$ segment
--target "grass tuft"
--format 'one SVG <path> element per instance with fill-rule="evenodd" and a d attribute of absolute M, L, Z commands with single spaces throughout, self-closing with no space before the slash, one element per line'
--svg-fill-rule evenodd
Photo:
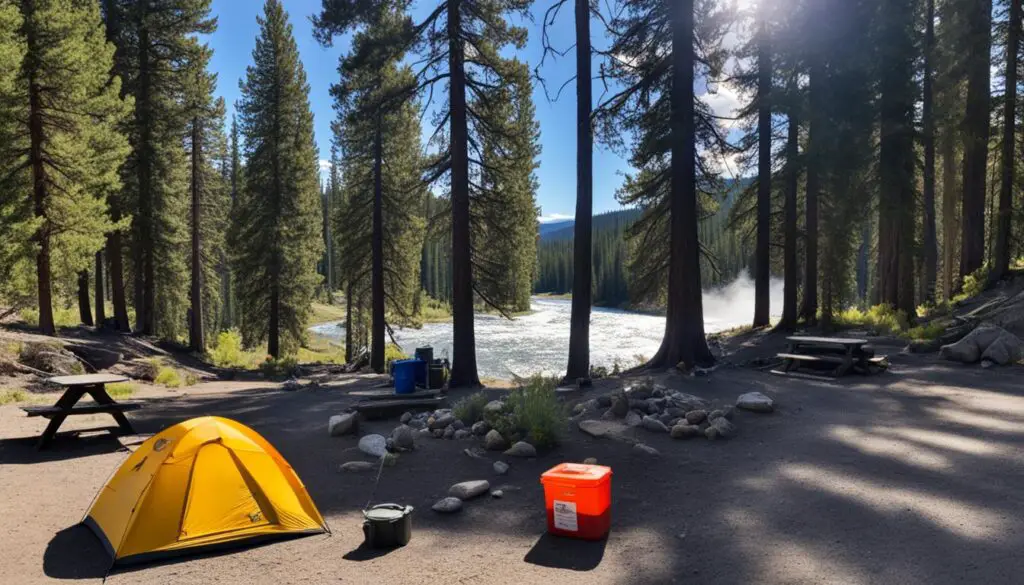
<path fill-rule="evenodd" d="M 110 384 L 106 386 L 106 391 L 111 397 L 115 399 L 132 397 L 137 390 L 136 385 L 128 382 Z"/>
<path fill-rule="evenodd" d="M 460 399 L 453 407 L 453 415 L 467 425 L 471 425 L 476 422 L 482 419 L 485 405 L 489 402 L 486 396 L 483 392 L 478 392 Z"/>

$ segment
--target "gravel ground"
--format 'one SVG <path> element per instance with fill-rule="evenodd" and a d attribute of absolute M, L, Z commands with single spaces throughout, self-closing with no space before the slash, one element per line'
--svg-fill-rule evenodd
<path fill-rule="evenodd" d="M 1024 572 L 1024 494 L 1024 391 L 1022 369 L 986 370 L 937 364 L 931 357 L 899 357 L 889 374 L 831 382 L 781 378 L 749 370 L 723 370 L 706 379 L 664 378 L 669 387 L 729 402 L 742 392 L 757 390 L 776 398 L 778 410 L 770 415 L 737 412 L 738 437 L 728 441 L 676 440 L 639 430 L 637 436 L 663 453 L 655 460 L 635 455 L 627 443 L 572 432 L 563 446 L 534 460 L 512 460 L 508 476 L 495 476 L 490 464 L 461 454 L 473 442 L 428 439 L 384 472 L 374 501 L 414 504 L 414 537 L 407 547 L 383 554 L 361 549 L 360 510 L 371 496 L 374 474 L 339 473 L 340 463 L 362 459 L 354 437 L 328 438 L 326 420 L 352 400 L 343 391 L 368 384 L 366 379 L 344 379 L 335 387 L 285 392 L 275 388 L 203 384 L 183 396 L 155 396 L 147 408 L 129 414 L 139 433 L 149 434 L 194 415 L 219 414 L 247 423 L 273 443 L 296 469 L 333 530 L 333 537 L 317 536 L 112 573 L 107 583 L 271 583 L 543 583 L 876 584 L 1020 583 Z M 110 562 L 92 533 L 77 524 L 104 482 L 143 436 L 118 440 L 103 436 L 60 439 L 50 451 L 36 452 L 32 442 L 46 424 L 9 405 L 0 407 L 0 552 L 0 583 L 29 584 L 72 579 L 99 584 Z M 587 543 L 544 536 L 545 519 L 539 474 L 561 461 L 579 461 L 590 456 L 613 468 L 613 531 L 605 543 Z M 504 486 L 505 498 L 470 500 L 458 515 L 443 516 L 429 510 L 452 483 L 489 478 L 493 487 Z M 365 423 L 364 432 L 389 432 L 396 420 Z M 109 424 L 99 416 L 71 418 L 74 425 Z"/>

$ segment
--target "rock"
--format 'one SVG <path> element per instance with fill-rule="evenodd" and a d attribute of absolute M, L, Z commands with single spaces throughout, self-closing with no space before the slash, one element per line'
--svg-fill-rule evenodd
<path fill-rule="evenodd" d="M 85 369 L 75 356 L 61 349 L 52 351 L 44 350 L 33 353 L 29 359 L 24 358 L 25 353 L 23 351 L 20 361 L 24 364 L 35 369 L 60 376 L 82 374 Z"/>
<path fill-rule="evenodd" d="M 722 409 L 723 416 L 728 420 L 732 420 L 734 416 L 735 410 L 734 406 L 727 406 Z"/>
<path fill-rule="evenodd" d="M 638 443 L 634 445 L 632 451 L 636 454 L 647 456 L 651 456 L 655 457 L 660 456 L 660 453 L 654 448 L 642 443 Z"/>
<path fill-rule="evenodd" d="M 490 483 L 486 480 L 476 480 L 461 482 L 451 486 L 448 492 L 449 497 L 454 497 L 464 501 L 481 495 L 490 489 Z"/>
<path fill-rule="evenodd" d="M 686 412 L 684 409 L 672 406 L 665 409 L 665 413 L 670 415 L 676 418 L 680 418 L 684 417 Z"/>
<path fill-rule="evenodd" d="M 724 415 L 723 411 L 719 410 L 714 410 L 707 414 L 707 417 L 710 422 L 711 421 L 724 416 Z"/>
<path fill-rule="evenodd" d="M 980 363 L 981 367 L 985 369 L 987 369 L 999 365 L 992 361 L 987 359 L 983 359 Z"/>
<path fill-rule="evenodd" d="M 344 472 L 351 472 L 353 473 L 370 471 L 377 468 L 376 464 L 364 461 L 351 461 L 342 464 L 339 469 Z"/>
<path fill-rule="evenodd" d="M 358 448 L 363 452 L 374 457 L 383 457 L 387 452 L 386 446 L 387 442 L 386 438 L 378 434 L 370 434 L 362 437 L 358 443 Z"/>
<path fill-rule="evenodd" d="M 610 412 L 612 412 L 615 417 L 622 418 L 626 416 L 630 409 L 629 401 L 626 397 L 625 394 L 620 392 L 612 397 L 612 402 L 610 408 Z"/>
<path fill-rule="evenodd" d="M 981 356 L 981 359 L 993 362 L 999 365 L 1010 365 L 1021 361 L 1024 357 L 1024 342 L 1015 335 L 1004 330 L 984 351 Z"/>
<path fill-rule="evenodd" d="M 1014 334 L 996 325 L 989 323 L 984 323 L 973 330 L 960 340 L 955 343 L 944 345 L 940 348 L 940 356 L 946 359 L 966 363 L 975 363 L 983 359 L 987 359 L 996 363 L 1003 364 L 1014 363 L 1024 357 L 1024 342 Z"/>
<path fill-rule="evenodd" d="M 609 395 L 603 395 L 596 398 L 597 403 L 599 408 L 607 408 L 611 406 L 612 402 L 612 397 Z"/>
<path fill-rule="evenodd" d="M 692 425 L 697 425 L 704 421 L 707 417 L 707 412 L 704 410 L 693 410 L 685 413 L 685 418 L 688 423 Z"/>
<path fill-rule="evenodd" d="M 487 434 L 490 429 L 490 425 L 485 421 L 478 421 L 472 425 L 471 430 L 472 434 L 479 436 L 483 436 Z"/>
<path fill-rule="evenodd" d="M 461 429 L 455 431 L 453 437 L 455 440 L 459 440 L 467 438 L 472 436 L 472 432 L 467 429 Z"/>
<path fill-rule="evenodd" d="M 736 407 L 742 409 L 755 412 L 768 413 L 773 412 L 774 408 L 774 403 L 771 398 L 759 392 L 751 392 L 740 395 L 737 399 Z"/>
<path fill-rule="evenodd" d="M 463 453 L 472 458 L 477 459 L 485 459 L 485 450 L 479 447 L 475 446 L 463 450 Z"/>
<path fill-rule="evenodd" d="M 497 475 L 506 475 L 511 467 L 508 464 L 502 461 L 495 461 L 493 465 L 493 469 Z"/>
<path fill-rule="evenodd" d="M 635 411 L 629 411 L 625 416 L 624 422 L 627 426 L 632 427 L 637 427 L 642 425 L 642 421 L 643 417 Z"/>
<path fill-rule="evenodd" d="M 330 416 L 328 424 L 329 436 L 342 436 L 356 431 L 358 426 L 358 415 L 355 413 L 344 413 L 337 415 Z"/>
<path fill-rule="evenodd" d="M 647 430 L 654 432 L 665 433 L 669 432 L 668 427 L 658 419 L 650 416 L 645 416 L 642 420 L 642 426 Z"/>
<path fill-rule="evenodd" d="M 433 437 L 438 439 L 443 438 L 444 434 L 444 430 L 442 429 L 435 429 L 431 431 Z"/>
<path fill-rule="evenodd" d="M 453 439 L 456 431 L 452 425 L 450 425 L 444 429 L 442 435 L 444 439 Z"/>
<path fill-rule="evenodd" d="M 463 501 L 456 497 L 446 497 L 435 503 L 432 507 L 434 511 L 442 513 L 453 513 L 459 511 L 462 507 Z"/>
<path fill-rule="evenodd" d="M 414 418 L 410 420 L 405 423 L 412 428 L 419 430 L 429 430 L 425 421 L 426 420 Z"/>
<path fill-rule="evenodd" d="M 537 453 L 534 446 L 524 441 L 519 441 L 512 445 L 513 446 L 504 452 L 505 456 L 524 457 L 536 457 Z"/>
<path fill-rule="evenodd" d="M 706 409 L 708 402 L 697 396 L 680 392 L 676 392 L 668 401 L 674 406 L 685 410 L 686 411 Z"/>
<path fill-rule="evenodd" d="M 654 384 L 652 378 L 646 378 L 641 380 L 625 390 L 626 393 L 630 399 L 646 400 L 652 396 L 654 389 Z"/>
<path fill-rule="evenodd" d="M 584 459 L 583 464 L 590 465 L 596 465 L 598 462 L 597 458 L 591 457 Z"/>
<path fill-rule="evenodd" d="M 444 429 L 455 422 L 455 417 L 449 414 L 434 418 L 431 422 L 428 418 L 428 426 L 433 430 L 440 429 Z"/>
<path fill-rule="evenodd" d="M 508 444 L 504 437 L 496 430 L 492 429 L 486 435 L 484 439 L 486 449 L 492 451 L 504 450 Z"/>
<path fill-rule="evenodd" d="M 415 441 L 413 429 L 409 426 L 403 424 L 395 428 L 391 434 L 391 438 L 395 449 L 406 451 L 415 449 Z"/>
<path fill-rule="evenodd" d="M 672 415 L 666 412 L 658 415 L 655 417 L 664 424 L 668 426 L 672 426 L 669 423 L 675 419 Z"/>
<path fill-rule="evenodd" d="M 400 422 L 403 424 L 408 424 L 413 418 L 413 416 L 411 412 L 404 412 L 400 418 Z"/>
<path fill-rule="evenodd" d="M 297 378 L 292 377 L 286 381 L 282 385 L 282 389 L 286 391 L 294 391 L 298 390 L 302 388 L 302 385 Z"/>
<path fill-rule="evenodd" d="M 499 490 L 494 490 L 490 492 L 491 497 L 498 499 L 502 498 L 504 494 L 503 490 L 497 489 Z"/>
<path fill-rule="evenodd" d="M 96 371 L 108 369 L 116 365 L 123 359 L 123 354 L 116 352 L 89 345 L 69 344 L 65 348 L 86 362 Z"/>
<path fill-rule="evenodd" d="M 710 440 L 714 440 L 718 438 L 719 432 L 717 428 L 709 426 L 704 432 L 706 438 Z"/>
<path fill-rule="evenodd" d="M 719 436 L 723 438 L 730 438 L 736 435 L 737 429 L 735 425 L 723 417 L 720 417 L 712 420 L 709 430 L 713 429 L 717 430 Z"/>
<path fill-rule="evenodd" d="M 683 423 L 672 426 L 670 433 L 671 437 L 675 439 L 686 439 L 700 436 L 702 432 L 699 426 Z"/>
<path fill-rule="evenodd" d="M 586 434 L 597 438 L 610 437 L 620 434 L 628 428 L 623 423 L 616 420 L 586 420 L 578 423 L 579 429 Z"/>
<path fill-rule="evenodd" d="M 494 400 L 489 402 L 485 405 L 483 409 L 485 413 L 500 413 L 504 408 L 504 402 L 499 400 Z"/>
<path fill-rule="evenodd" d="M 452 427 L 456 430 L 455 431 L 461 430 L 465 428 L 465 424 L 462 420 L 457 419 L 452 423 Z"/>
<path fill-rule="evenodd" d="M 613 411 L 613 409 L 609 408 L 602 414 L 601 419 L 608 421 L 619 419 L 618 418 Z"/>
<path fill-rule="evenodd" d="M 423 428 L 416 431 L 417 435 L 421 436 L 422 437 L 432 436 L 432 432 L 431 430 L 426 428 Z"/>

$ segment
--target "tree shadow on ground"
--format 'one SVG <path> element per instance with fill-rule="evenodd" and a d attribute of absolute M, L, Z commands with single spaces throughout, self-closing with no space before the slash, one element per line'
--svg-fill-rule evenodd
<path fill-rule="evenodd" d="M 122 450 L 127 451 L 119 440 L 118 436 L 107 431 L 95 431 L 84 429 L 59 432 L 50 445 L 41 450 L 37 449 L 38 436 L 0 439 L 0 465 L 30 465 L 106 454 Z"/>

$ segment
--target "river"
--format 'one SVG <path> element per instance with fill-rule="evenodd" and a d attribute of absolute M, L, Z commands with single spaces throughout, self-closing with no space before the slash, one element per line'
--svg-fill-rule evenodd
<path fill-rule="evenodd" d="M 488 314 L 477 314 L 475 318 L 475 333 L 479 376 L 503 379 L 540 373 L 551 375 L 564 373 L 568 350 L 571 301 L 533 297 L 531 304 L 532 313 L 511 320 Z M 652 357 L 659 347 L 665 327 L 664 317 L 621 310 L 595 307 L 592 311 L 590 335 L 591 364 L 611 368 L 617 362 L 624 367 L 636 365 L 638 359 Z M 748 278 L 741 278 L 727 286 L 704 292 L 705 331 L 711 333 L 750 323 L 753 315 L 753 286 Z M 449 356 L 453 325 L 449 322 L 427 324 L 421 329 L 395 329 L 396 338 L 404 351 L 411 354 L 416 347 L 433 346 L 435 358 Z M 319 335 L 344 340 L 344 329 L 339 321 L 312 326 L 311 331 Z M 780 281 L 772 281 L 771 291 L 773 316 L 781 311 L 782 286 Z"/>

